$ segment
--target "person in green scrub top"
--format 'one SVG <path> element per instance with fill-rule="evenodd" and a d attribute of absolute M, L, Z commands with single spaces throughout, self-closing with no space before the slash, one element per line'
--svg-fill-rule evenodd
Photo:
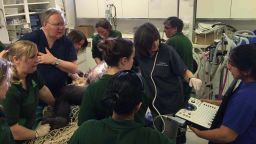
<path fill-rule="evenodd" d="M 182 33 L 183 27 L 184 25 L 182 20 L 177 17 L 173 16 L 175 17 L 170 17 L 165 20 L 164 23 L 164 31 L 168 39 L 166 42 L 166 44 L 172 46 L 180 56 L 184 63 L 191 72 L 196 72 L 194 71 L 193 62 L 193 52 L 192 54 L 193 47 L 191 42 L 188 37 L 187 37 Z M 190 87 L 188 82 L 185 80 L 182 81 L 183 85 L 183 94 L 186 102 L 189 100 L 192 88 Z M 179 133 L 177 139 L 177 143 L 181 143 L 182 144 L 186 142 L 186 125 Z"/>
<path fill-rule="evenodd" d="M 4 112 L 3 106 L 1 104 L 2 100 L 6 99 L 5 98 L 6 93 L 9 87 L 9 83 L 11 78 L 12 72 L 12 67 L 11 63 L 6 60 L 2 59 L 1 55 L 0 57 L 0 90 L 1 88 L 0 95 L 0 143 L 3 144 L 14 144 L 14 140 L 10 129 L 7 122 Z"/>
<path fill-rule="evenodd" d="M 112 117 L 107 118 L 100 120 L 89 120 L 83 123 L 75 132 L 68 143 L 73 144 L 85 144 L 89 143 L 98 144 L 106 144 L 104 143 L 113 144 L 113 143 L 120 144 L 174 144 L 174 141 L 170 140 L 166 136 L 155 130 L 149 127 L 145 127 L 140 123 L 134 122 L 134 116 L 139 110 L 142 104 L 142 98 L 144 94 L 144 88 L 143 83 L 140 77 L 134 71 L 128 70 L 117 72 L 110 80 L 104 94 L 102 102 L 105 107 L 113 110 Z"/>
<path fill-rule="evenodd" d="M 172 46 L 176 51 L 179 55 L 185 64 L 191 72 L 194 72 L 193 63 L 193 52 L 192 54 L 193 47 L 191 42 L 188 37 L 187 37 L 182 33 L 183 27 L 184 25 L 182 20 L 177 17 L 170 17 L 166 19 L 164 23 L 164 31 L 168 39 L 166 42 L 166 44 Z M 191 89 L 192 89 L 186 81 L 183 81 L 183 93 L 185 97 L 185 101 L 189 101 L 188 100 L 190 97 Z"/>
<path fill-rule="evenodd" d="M 109 79 L 116 73 L 123 70 L 129 70 L 131 69 L 133 65 L 133 61 L 135 53 L 135 50 L 131 41 L 123 39 L 124 38 L 118 38 L 116 39 L 108 39 L 104 41 L 103 41 L 99 44 L 99 48 L 101 48 L 103 53 L 103 58 L 106 63 L 107 63 L 108 67 L 105 73 L 100 79 L 95 82 L 91 83 L 87 88 L 84 95 L 83 96 L 78 117 L 78 125 L 80 125 L 85 121 L 91 119 L 102 119 L 112 115 L 112 110 L 108 109 L 107 109 L 103 106 L 102 105 L 101 100 L 104 92 L 108 84 Z M 140 111 L 135 117 L 136 121 L 144 123 L 144 116 L 146 111 L 146 107 L 143 102 L 143 107 Z M 145 98 L 144 101 L 145 103 Z"/>
<path fill-rule="evenodd" d="M 13 72 L 11 84 L 9 89 L 6 94 L 6 98 L 3 102 L 4 107 L 7 120 L 16 143 L 22 143 L 26 140 L 32 139 L 46 135 L 49 132 L 50 128 L 49 124 L 42 124 L 37 125 L 35 122 L 36 118 L 36 108 L 38 104 L 38 100 L 39 98 L 48 104 L 53 105 L 55 101 L 50 91 L 44 84 L 37 70 L 38 61 L 37 57 L 38 53 L 37 46 L 33 43 L 29 41 L 22 40 L 14 43 L 10 45 L 8 51 L 4 57 L 13 63 Z"/>
<path fill-rule="evenodd" d="M 118 30 L 113 30 L 111 25 L 110 22 L 105 19 L 102 19 L 96 23 L 95 27 L 98 34 L 92 37 L 92 56 L 94 59 L 96 63 L 96 64 L 100 64 L 102 62 L 103 58 L 102 51 L 98 48 L 98 44 L 103 40 L 105 40 L 109 38 L 122 38 L 122 36 L 121 32 L 117 31 Z"/>

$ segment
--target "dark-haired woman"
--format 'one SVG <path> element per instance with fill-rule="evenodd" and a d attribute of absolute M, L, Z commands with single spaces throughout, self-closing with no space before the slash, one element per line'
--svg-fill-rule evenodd
<path fill-rule="evenodd" d="M 98 43 L 103 40 L 106 40 L 108 38 L 121 38 L 122 36 L 121 32 L 117 31 L 118 30 L 113 30 L 111 24 L 106 19 L 102 19 L 96 23 L 95 27 L 98 34 L 94 36 L 93 35 L 92 42 L 92 56 L 94 59 L 96 63 L 96 64 L 100 64 L 102 62 L 103 58 L 102 52 L 101 51 L 98 47 Z"/>
<path fill-rule="evenodd" d="M 11 131 L 7 122 L 3 107 L 1 104 L 2 100 L 6 99 L 5 98 L 6 93 L 9 87 L 10 79 L 11 81 L 12 69 L 11 71 L 12 66 L 11 63 L 6 60 L 2 59 L 2 56 L 0 56 L 0 90 L 1 88 L 0 95 L 0 143 L 3 144 L 14 144 L 14 140 Z"/>
<path fill-rule="evenodd" d="M 134 43 L 136 51 L 136 55 L 138 59 L 142 75 L 146 82 L 146 87 L 148 91 L 147 95 L 150 96 L 150 100 L 153 104 L 151 106 L 151 111 L 155 114 L 156 109 L 161 115 L 166 114 L 173 114 L 183 107 L 185 103 L 184 98 L 182 87 L 182 80 L 184 79 L 189 82 L 189 85 L 197 90 L 200 89 L 202 82 L 201 80 L 196 78 L 183 62 L 173 47 L 167 45 L 160 42 L 160 36 L 158 31 L 154 25 L 150 23 L 145 23 L 138 28 L 135 34 Z M 152 108 L 153 105 L 156 108 Z"/>
<path fill-rule="evenodd" d="M 197 136 L 209 140 L 211 144 L 216 143 L 242 144 L 256 144 L 256 82 L 256 44 L 251 44 L 249 45 L 245 45 L 239 46 L 231 50 L 227 67 L 233 76 L 234 79 L 241 80 L 239 87 L 235 89 L 228 99 L 223 100 L 220 107 L 223 111 L 223 115 L 221 115 L 218 118 L 219 123 L 216 123 L 216 125 L 213 129 L 209 130 L 201 131 L 195 128 L 190 128 L 195 132 Z"/>
<path fill-rule="evenodd" d="M 113 108 L 112 117 L 99 120 L 90 120 L 83 123 L 73 135 L 69 142 L 71 144 L 84 144 L 88 143 L 99 144 L 104 144 L 106 143 L 111 144 L 115 143 L 116 144 L 174 144 L 174 142 L 170 140 L 165 136 L 153 129 L 145 127 L 141 124 L 134 121 L 134 116 L 139 110 L 142 104 L 142 100 L 144 93 L 144 88 L 141 80 L 139 76 L 135 72 L 131 71 L 122 71 L 117 73 L 110 79 L 104 95 L 103 103 L 111 109 Z"/>
<path fill-rule="evenodd" d="M 88 42 L 86 36 L 83 34 L 84 33 L 78 30 L 73 30 L 67 35 L 70 40 L 72 41 L 77 52 L 82 48 L 86 48 L 88 44 Z"/>
<path fill-rule="evenodd" d="M 111 109 L 107 109 L 101 104 L 101 100 L 109 80 L 113 75 L 120 71 L 125 70 L 130 70 L 133 64 L 133 60 L 135 51 L 133 47 L 133 45 L 131 41 L 125 40 L 121 38 L 116 38 L 118 39 L 108 39 L 100 43 L 98 47 L 102 49 L 104 61 L 107 63 L 108 67 L 106 72 L 100 79 L 95 82 L 90 84 L 87 88 L 83 97 L 82 102 L 80 107 L 80 111 L 78 117 L 78 125 L 80 125 L 85 121 L 91 119 L 102 119 L 111 115 L 112 114 L 112 110 Z M 144 120 L 144 113 L 142 108 L 140 115 L 138 112 L 138 117 L 136 117 L 138 121 L 143 122 Z"/>

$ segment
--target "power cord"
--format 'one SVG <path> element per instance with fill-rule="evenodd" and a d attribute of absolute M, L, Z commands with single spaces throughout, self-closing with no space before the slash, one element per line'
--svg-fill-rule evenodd
<path fill-rule="evenodd" d="M 152 69 L 150 75 L 150 77 L 152 81 L 154 87 L 155 95 L 154 93 L 154 98 L 152 102 L 152 105 L 155 110 L 160 118 L 161 118 L 161 120 L 163 124 L 163 128 L 161 132 L 162 134 L 165 130 L 165 122 L 162 116 L 158 110 L 155 106 L 154 104 L 157 96 L 157 89 L 155 83 L 153 79 L 153 72 L 155 68 L 156 61 L 158 56 L 158 52 L 157 52 L 155 57 Z M 153 118 L 153 125 L 155 129 L 157 129 L 154 123 L 154 122 L 157 117 L 155 118 Z"/>

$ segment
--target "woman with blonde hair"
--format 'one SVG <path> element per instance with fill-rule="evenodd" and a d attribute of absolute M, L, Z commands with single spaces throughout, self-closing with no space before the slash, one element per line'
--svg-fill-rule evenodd
<path fill-rule="evenodd" d="M 42 80 L 42 79 L 37 71 L 38 60 L 37 57 L 38 53 L 37 46 L 33 43 L 29 41 L 23 41 L 21 40 L 10 45 L 8 51 L 4 56 L 7 59 L 13 63 L 13 76 L 10 87 L 6 94 L 6 98 L 3 102 L 4 107 L 7 120 L 16 143 L 21 143 L 25 141 L 23 140 L 28 140 L 43 136 L 49 133 L 50 128 L 49 124 L 46 124 L 37 126 L 36 119 L 36 106 L 37 108 L 39 98 L 48 104 L 53 105 L 55 101 L 49 89 L 45 85 Z"/>

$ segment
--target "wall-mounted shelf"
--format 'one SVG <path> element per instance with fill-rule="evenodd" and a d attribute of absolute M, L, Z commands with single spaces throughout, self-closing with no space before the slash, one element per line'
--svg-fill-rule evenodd
<path fill-rule="evenodd" d="M 39 16 L 43 11 L 51 7 L 56 8 L 58 4 L 57 5 L 57 0 L 0 0 L 0 4 L 2 7 L 7 29 L 8 30 L 8 34 L 10 41 L 16 40 L 26 32 L 27 32 L 38 29 L 41 27 L 40 23 Z"/>
<path fill-rule="evenodd" d="M 17 4 L 8 4 L 4 5 L 5 8 L 10 7 L 25 6 L 24 5 L 24 3 L 21 3 Z"/>
<path fill-rule="evenodd" d="M 37 2 L 33 3 L 28 3 L 28 5 L 39 5 L 50 4 L 50 2 Z"/>
<path fill-rule="evenodd" d="M 26 16 L 25 15 L 25 13 L 17 13 L 19 14 L 15 14 L 5 15 L 6 18 L 11 17 Z"/>
<path fill-rule="evenodd" d="M 41 14 L 43 12 L 29 12 L 30 15 Z"/>

